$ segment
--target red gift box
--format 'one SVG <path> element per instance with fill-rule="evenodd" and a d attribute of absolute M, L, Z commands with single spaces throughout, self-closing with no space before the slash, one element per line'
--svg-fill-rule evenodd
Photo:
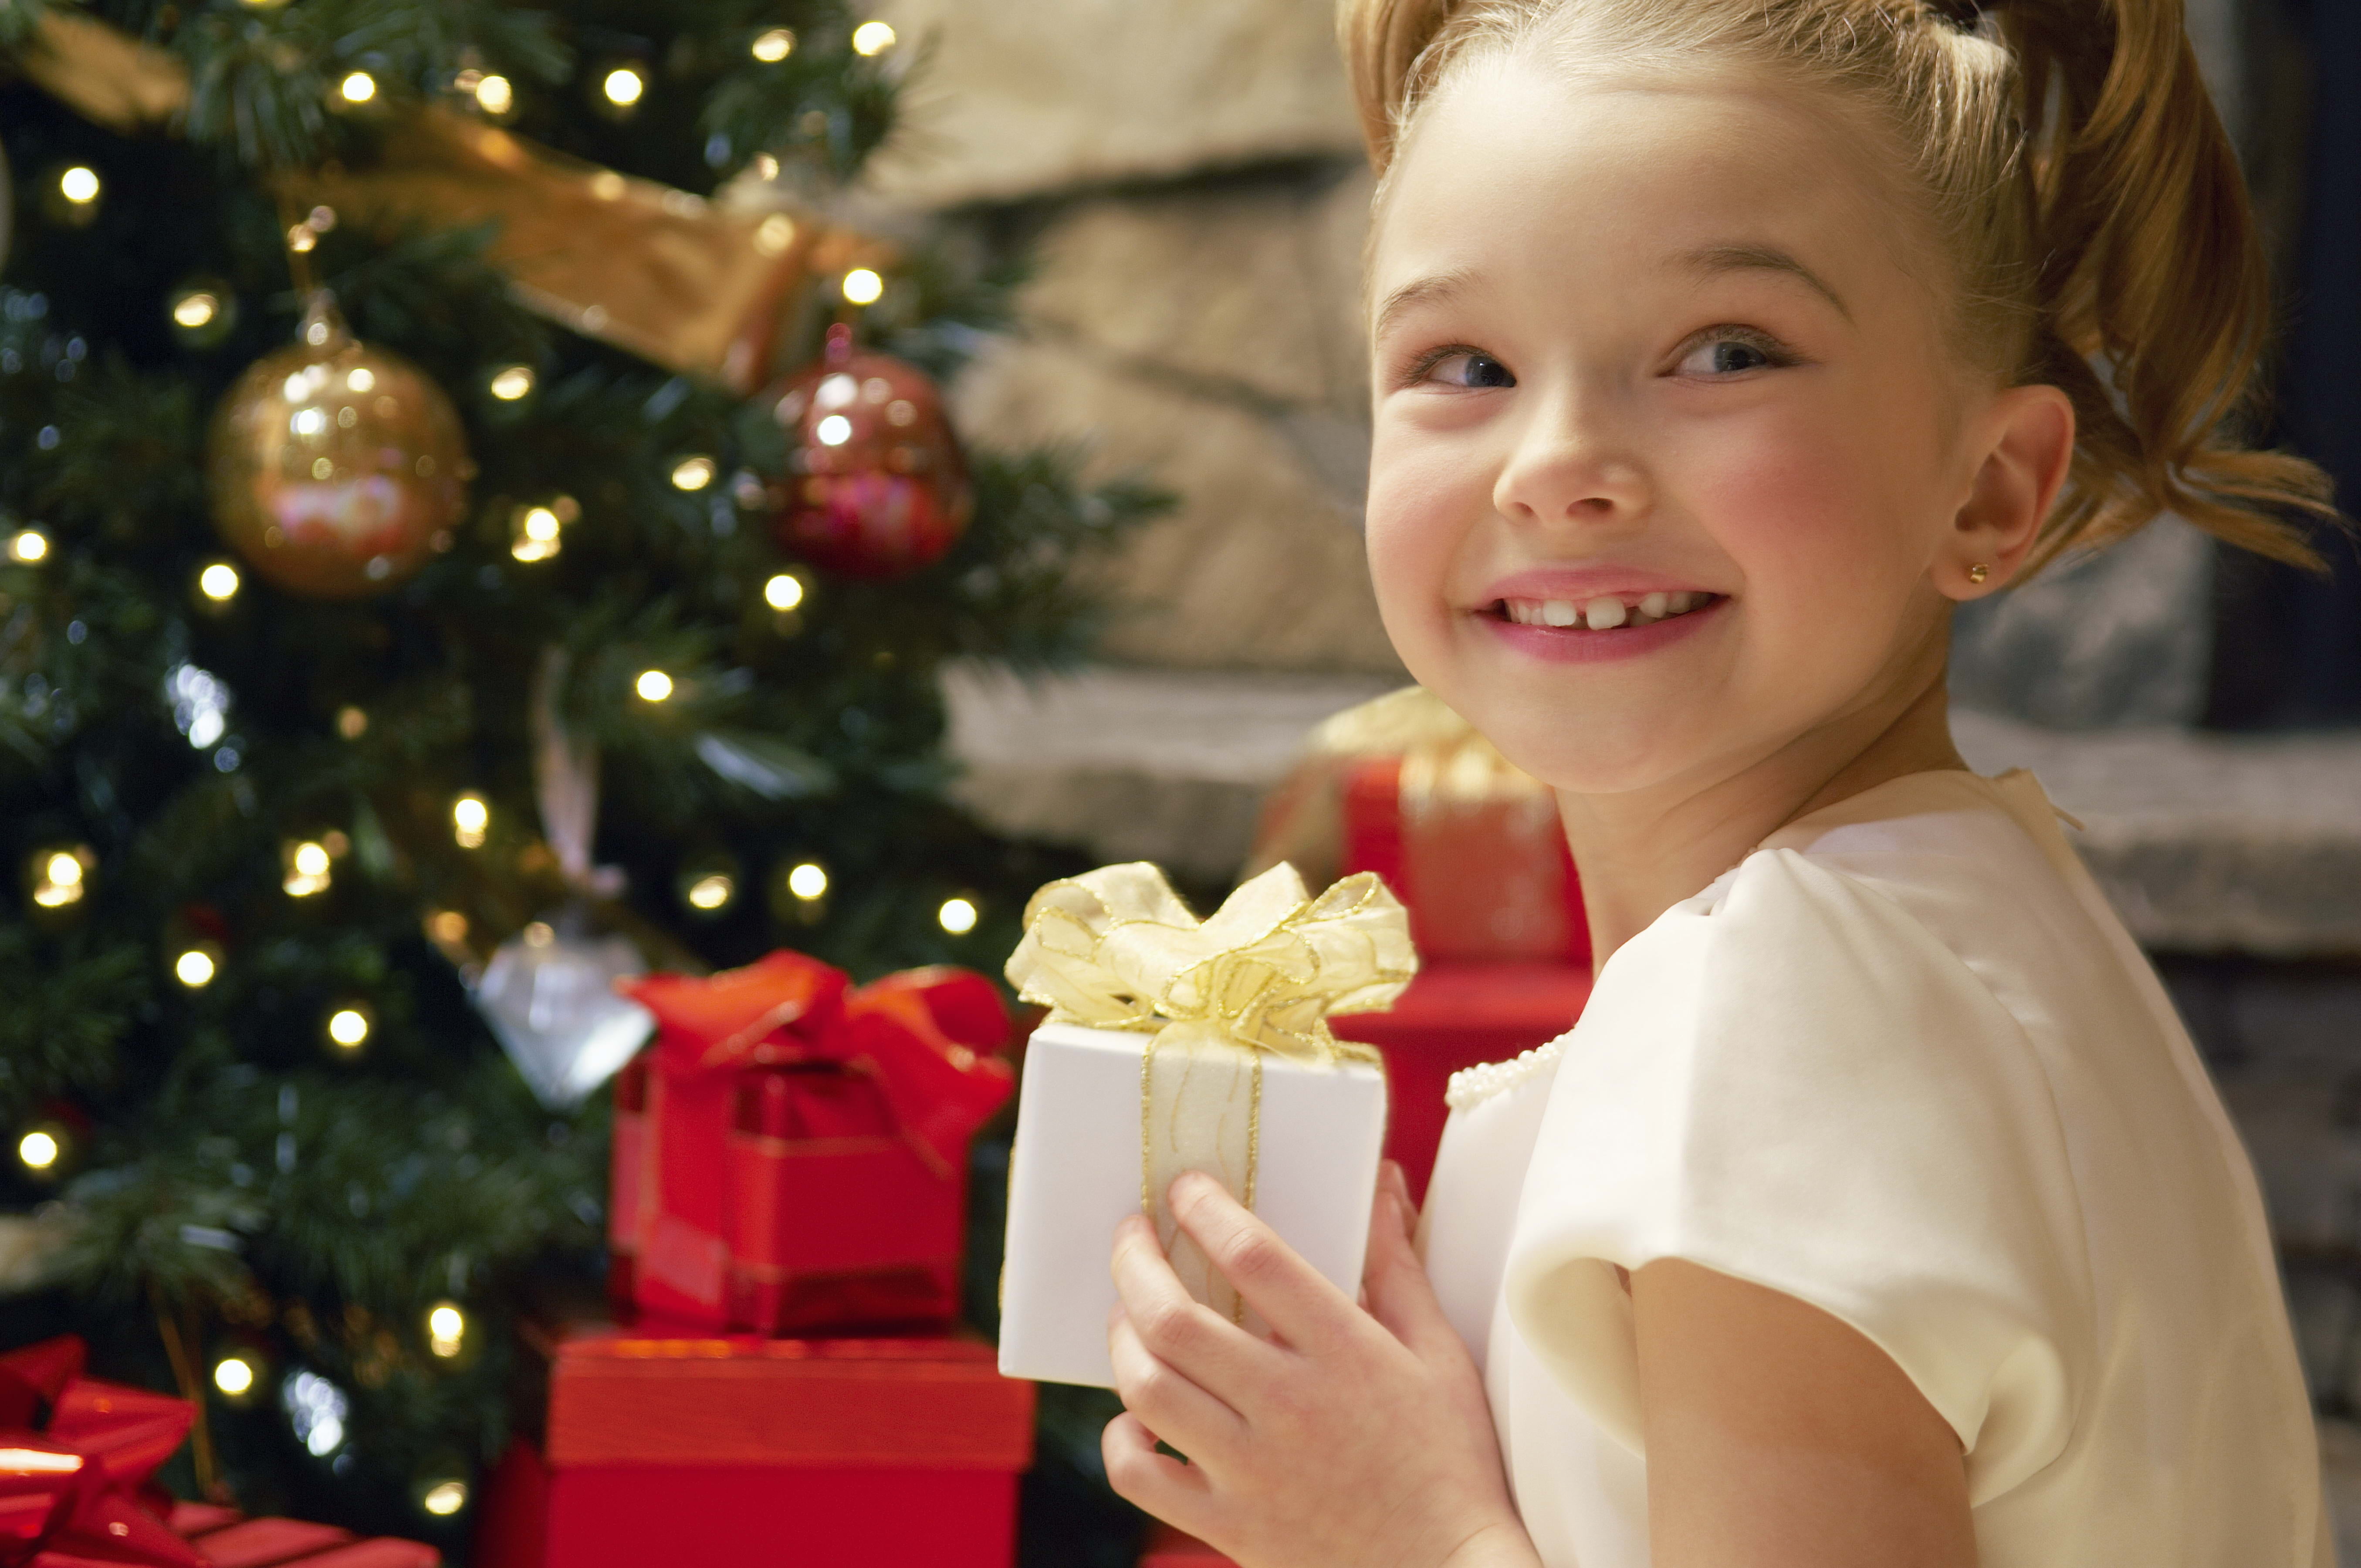
<path fill-rule="evenodd" d="M 1316 730 L 1304 760 L 1270 796 L 1249 871 L 1289 858 L 1316 882 L 1367 870 L 1378 872 L 1408 908 L 1422 971 L 1388 1013 L 1341 1016 L 1331 1025 L 1339 1036 L 1380 1047 L 1389 1072 L 1390 1116 L 1385 1152 L 1403 1166 L 1414 1196 L 1422 1197 L 1447 1113 L 1444 1096 L 1451 1074 L 1463 1068 L 1512 1058 L 1565 1032 L 1576 1019 L 1591 990 L 1591 952 L 1579 882 L 1550 788 L 1514 767 L 1453 711 L 1422 689 L 1411 686 L 1334 716 Z"/>
<path fill-rule="evenodd" d="M 593 1332 L 545 1344 L 551 1383 L 543 1437 L 511 1448 L 488 1483 L 478 1518 L 478 1568 L 625 1568 L 662 1563 L 730 1564 L 734 1568 L 859 1563 L 864 1568 L 1007 1568 L 1014 1555 L 1016 1475 L 1031 1463 L 1034 1387 L 998 1376 L 990 1346 L 969 1339 L 777 1340 L 748 1336 L 663 1338 L 642 1332 Z"/>
<path fill-rule="evenodd" d="M 611 1290 L 619 1308 L 699 1326 L 784 1333 L 892 1323 L 944 1323 L 955 1318 L 969 1138 L 1012 1092 L 1013 1072 L 994 1053 L 1008 1038 L 1010 1024 L 997 989 L 972 971 L 945 968 L 908 970 L 851 992 L 840 970 L 784 950 L 748 967 L 707 978 L 652 975 L 625 988 L 658 1016 L 659 1041 L 618 1078 L 610 1215 Z"/>
<path fill-rule="evenodd" d="M 1235 1568 L 1230 1559 L 1214 1549 L 1167 1524 L 1151 1524 L 1137 1568 Z"/>
<path fill-rule="evenodd" d="M 61 1336 L 0 1356 L 0 1563 L 29 1568 L 438 1568 L 440 1554 L 423 1543 L 384 1538 L 364 1541 L 334 1527 L 278 1519 L 250 1520 L 228 1508 L 174 1502 L 148 1483 L 153 1472 L 178 1449 L 194 1423 L 194 1408 L 182 1399 L 83 1376 L 85 1346 L 76 1336 Z"/>

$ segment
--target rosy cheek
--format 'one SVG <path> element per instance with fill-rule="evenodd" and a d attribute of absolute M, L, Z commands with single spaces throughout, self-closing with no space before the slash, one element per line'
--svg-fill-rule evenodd
<path fill-rule="evenodd" d="M 1780 432 L 1758 442 L 1723 444 L 1687 465 L 1689 502 L 1704 527 L 1738 566 L 1758 610 L 1774 616 L 1808 610 L 1807 605 L 1843 598 L 1876 571 L 1883 552 L 1877 532 L 1886 519 L 1861 455 L 1828 443 L 1823 433 Z"/>
<path fill-rule="evenodd" d="M 1367 531 L 1373 583 L 1389 627 L 1399 638 L 1417 624 L 1439 622 L 1448 611 L 1449 572 L 1453 552 L 1465 525 L 1467 487 L 1452 465 L 1431 454 L 1390 455 L 1381 448 L 1372 457 Z"/>

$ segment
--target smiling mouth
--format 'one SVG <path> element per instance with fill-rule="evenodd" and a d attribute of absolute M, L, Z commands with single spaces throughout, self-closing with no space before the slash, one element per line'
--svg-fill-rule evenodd
<path fill-rule="evenodd" d="M 1693 613 L 1726 597 L 1707 592 L 1686 590 L 1630 595 L 1604 595 L 1579 601 L 1560 599 L 1502 598 L 1482 608 L 1477 613 L 1512 624 L 1565 630 L 1609 631 L 1637 629 Z"/>

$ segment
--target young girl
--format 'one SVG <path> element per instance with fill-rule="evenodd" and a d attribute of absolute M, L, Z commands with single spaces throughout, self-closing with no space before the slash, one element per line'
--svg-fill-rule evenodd
<path fill-rule="evenodd" d="M 1376 408 L 1367 543 L 1387 629 L 1414 675 L 1559 795 L 1602 966 L 1579 1026 L 1517 1062 L 1462 1074 L 1417 1243 L 1398 1175 L 1381 1194 L 1362 1305 L 1333 1290 L 1206 1178 L 1174 1184 L 1175 1212 L 1274 1330 L 1257 1338 L 1188 1299 L 1141 1221 L 1118 1234 L 1112 1343 L 1126 1413 L 1104 1437 L 1116 1489 L 1254 1568 L 1884 1568 L 1922 1565 L 2300 1568 L 2331 1562 L 2312 1425 L 2250 1167 L 2158 981 L 2081 866 L 2033 779 L 1967 773 L 1949 740 L 1943 691 L 1949 608 L 2170 510 L 2235 543 L 2302 555 L 2270 508 L 2326 509 L 2315 469 L 2238 446 L 2232 419 L 2260 342 L 2266 282 L 2242 188 L 2171 0 L 1342 0 L 1342 27 L 1380 180 L 1368 265 Z"/>

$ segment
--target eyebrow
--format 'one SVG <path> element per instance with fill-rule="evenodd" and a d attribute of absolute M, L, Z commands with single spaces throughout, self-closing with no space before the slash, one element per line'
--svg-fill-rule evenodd
<path fill-rule="evenodd" d="M 1372 340 L 1381 340 L 1396 320 L 1418 305 L 1444 302 L 1461 292 L 1475 281 L 1476 275 L 1471 269 L 1457 268 L 1412 280 L 1391 291 L 1373 313 Z"/>
<path fill-rule="evenodd" d="M 1678 259 L 1690 269 L 1708 275 L 1737 271 L 1759 270 L 1787 274 L 1798 279 L 1833 305 L 1848 321 L 1852 320 L 1849 307 L 1832 287 L 1789 252 L 1763 244 L 1741 243 L 1706 246 L 1685 253 Z"/>

